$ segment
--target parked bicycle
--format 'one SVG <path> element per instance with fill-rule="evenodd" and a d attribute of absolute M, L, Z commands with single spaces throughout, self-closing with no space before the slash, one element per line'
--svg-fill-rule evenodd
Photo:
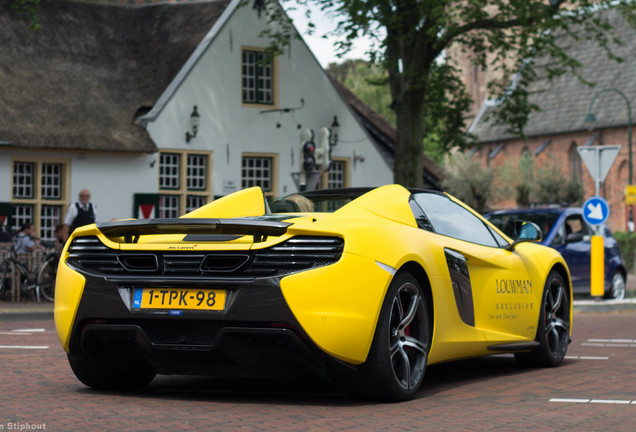
<path fill-rule="evenodd" d="M 40 303 L 41 297 L 48 301 L 54 301 L 55 281 L 59 256 L 55 250 L 45 253 L 44 258 L 38 266 L 30 266 L 26 260 L 18 256 L 12 247 L 4 256 L 0 265 L 0 299 L 7 300 L 11 298 L 12 292 L 12 275 L 17 275 L 17 286 L 21 294 L 26 294 L 35 293 L 36 300 Z"/>

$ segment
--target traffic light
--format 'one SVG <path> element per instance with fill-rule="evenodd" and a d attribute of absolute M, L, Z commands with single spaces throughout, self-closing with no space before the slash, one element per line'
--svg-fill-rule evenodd
<path fill-rule="evenodd" d="M 301 134 L 302 147 L 303 157 L 303 170 L 306 172 L 310 172 L 314 171 L 316 163 L 315 153 L 316 147 L 314 141 L 314 135 L 313 131 L 309 129 L 305 129 Z"/>
<path fill-rule="evenodd" d="M 324 127 L 318 131 L 316 140 L 317 144 L 316 153 L 316 163 L 317 167 L 324 171 L 328 170 L 331 162 L 330 157 L 331 152 L 330 147 L 331 133 L 329 129 Z"/>

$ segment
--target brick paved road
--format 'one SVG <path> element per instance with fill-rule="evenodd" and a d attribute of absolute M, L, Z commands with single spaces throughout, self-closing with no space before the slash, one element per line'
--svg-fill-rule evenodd
<path fill-rule="evenodd" d="M 131 394 L 95 392 L 81 385 L 72 374 L 56 338 L 51 321 L 16 322 L 0 322 L 0 430 L 95 431 L 398 431 L 517 431 L 523 429 L 537 431 L 588 430 L 632 431 L 636 429 L 636 313 L 576 313 L 574 339 L 563 367 L 549 369 L 521 369 L 509 355 L 471 360 L 429 367 L 425 385 L 415 400 L 398 404 L 375 404 L 351 400 L 327 386 L 319 384 L 301 386 L 294 383 L 229 383 L 216 380 L 185 377 L 159 377 L 142 393 Z"/>

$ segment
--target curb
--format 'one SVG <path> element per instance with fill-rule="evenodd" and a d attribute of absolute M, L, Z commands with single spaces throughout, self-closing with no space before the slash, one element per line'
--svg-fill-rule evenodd
<path fill-rule="evenodd" d="M 575 300 L 573 303 L 573 307 L 574 311 L 589 312 L 605 312 L 628 311 L 636 311 L 636 299 L 632 298 L 631 299 L 617 300 L 604 300 L 600 299 L 594 300 Z"/>

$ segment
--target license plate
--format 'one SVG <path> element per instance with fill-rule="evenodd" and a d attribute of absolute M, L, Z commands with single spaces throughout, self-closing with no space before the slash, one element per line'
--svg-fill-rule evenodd
<path fill-rule="evenodd" d="M 133 309 L 185 309 L 208 310 L 224 310 L 226 294 L 226 290 L 194 289 L 168 288 L 138 288 L 134 290 L 133 299 Z"/>

